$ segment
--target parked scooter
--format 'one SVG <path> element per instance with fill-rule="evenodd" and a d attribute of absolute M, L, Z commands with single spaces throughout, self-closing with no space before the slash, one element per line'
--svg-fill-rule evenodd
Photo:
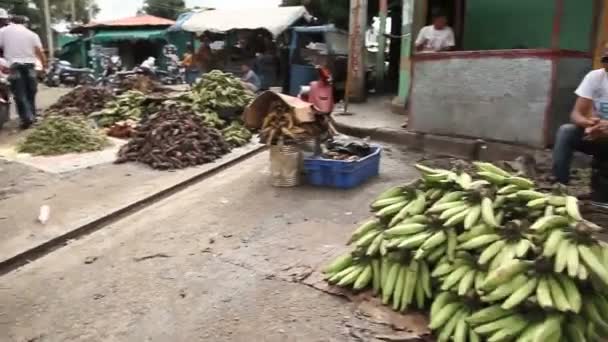
<path fill-rule="evenodd" d="M 114 55 L 112 56 L 103 56 L 102 62 L 102 66 L 103 70 L 100 78 L 98 79 L 97 84 L 104 86 L 118 86 L 121 80 L 126 77 L 122 70 L 122 59 L 118 56 Z"/>
<path fill-rule="evenodd" d="M 60 85 L 73 86 L 90 84 L 94 84 L 96 80 L 92 69 L 86 68 L 74 68 L 69 61 L 54 59 L 51 62 L 50 67 L 45 79 L 45 84 L 50 87 L 56 87 Z"/>
<path fill-rule="evenodd" d="M 319 79 L 311 82 L 308 86 L 301 86 L 298 97 L 304 101 L 311 103 L 318 112 L 324 114 L 332 114 L 335 104 L 333 93 L 333 78 L 330 70 L 324 67 L 316 66 L 316 69 L 319 75 Z"/>
<path fill-rule="evenodd" d="M 10 85 L 8 79 L 9 73 L 8 64 L 4 59 L 0 58 L 0 130 L 5 123 L 9 121 L 10 115 Z"/>

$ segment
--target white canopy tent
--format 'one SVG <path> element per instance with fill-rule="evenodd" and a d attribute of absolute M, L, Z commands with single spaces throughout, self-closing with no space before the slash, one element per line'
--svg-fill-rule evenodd
<path fill-rule="evenodd" d="M 294 6 L 290 7 L 284 7 L 252 9 L 222 10 L 206 10 L 199 12 L 193 13 L 180 25 L 182 30 L 192 32 L 201 33 L 207 31 L 218 33 L 223 33 L 233 30 L 247 30 L 264 29 L 270 32 L 275 38 L 300 19 L 303 18 L 308 21 L 312 20 L 312 16 L 308 12 L 303 6 Z"/>

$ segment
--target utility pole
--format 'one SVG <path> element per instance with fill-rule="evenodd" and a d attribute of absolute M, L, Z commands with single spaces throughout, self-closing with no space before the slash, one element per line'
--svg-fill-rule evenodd
<path fill-rule="evenodd" d="M 349 52 L 347 82 L 346 96 L 348 100 L 359 101 L 364 101 L 366 96 L 365 76 L 366 74 L 365 52 L 366 48 L 365 43 L 365 34 L 367 27 L 367 0 L 351 0 L 350 5 Z"/>
<path fill-rule="evenodd" d="M 379 31 L 377 37 L 378 50 L 377 54 L 376 65 L 376 91 L 380 93 L 384 91 L 385 74 L 386 44 L 386 39 L 385 35 L 388 10 L 388 0 L 379 0 Z"/>
<path fill-rule="evenodd" d="M 51 25 L 51 15 L 50 11 L 49 0 L 44 0 L 44 9 L 45 23 L 47 34 L 48 56 L 51 60 L 54 56 L 54 46 L 53 35 Z"/>
<path fill-rule="evenodd" d="M 74 22 L 77 20 L 76 13 L 76 0 L 71 0 L 71 4 L 70 2 L 71 8 L 71 21 Z"/>

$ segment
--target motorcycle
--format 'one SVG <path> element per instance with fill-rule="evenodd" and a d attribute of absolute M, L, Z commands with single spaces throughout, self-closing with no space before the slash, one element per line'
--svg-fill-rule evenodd
<path fill-rule="evenodd" d="M 118 56 L 115 55 L 110 57 L 104 56 L 102 60 L 102 65 L 103 71 L 100 78 L 98 79 L 97 84 L 103 86 L 118 86 L 121 80 L 127 76 L 123 70 L 122 72 L 122 59 Z"/>
<path fill-rule="evenodd" d="M 156 71 L 162 84 L 168 85 L 172 85 L 181 84 L 185 83 L 185 69 L 178 62 L 174 60 L 170 60 L 167 66 L 167 71 L 158 70 Z"/>
<path fill-rule="evenodd" d="M 51 63 L 49 70 L 45 79 L 45 84 L 50 87 L 55 87 L 61 85 L 72 86 L 94 84 L 96 80 L 92 69 L 86 68 L 76 68 L 72 67 L 71 63 L 67 61 L 54 59 Z"/>
<path fill-rule="evenodd" d="M 333 93 L 333 78 L 331 72 L 326 68 L 318 66 L 316 68 L 319 75 L 319 79 L 311 82 L 308 86 L 301 86 L 298 97 L 304 101 L 311 103 L 317 112 L 324 114 L 332 114 L 335 104 Z"/>

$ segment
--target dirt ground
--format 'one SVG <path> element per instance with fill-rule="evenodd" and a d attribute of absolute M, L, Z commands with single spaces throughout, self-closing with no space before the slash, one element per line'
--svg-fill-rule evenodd
<path fill-rule="evenodd" d="M 396 334 L 390 327 L 372 323 L 354 304 L 316 289 L 302 282 L 316 269 L 344 248 L 343 244 L 354 225 L 368 215 L 368 202 L 373 195 L 391 184 L 406 181 L 417 175 L 411 166 L 420 155 L 388 148 L 383 157 L 382 176 L 357 189 L 344 191 L 306 187 L 279 189 L 269 186 L 268 154 L 260 154 L 123 220 L 69 245 L 2 277 L 0 288 L 0 341 L 340 341 L 373 341 L 375 336 Z"/>

